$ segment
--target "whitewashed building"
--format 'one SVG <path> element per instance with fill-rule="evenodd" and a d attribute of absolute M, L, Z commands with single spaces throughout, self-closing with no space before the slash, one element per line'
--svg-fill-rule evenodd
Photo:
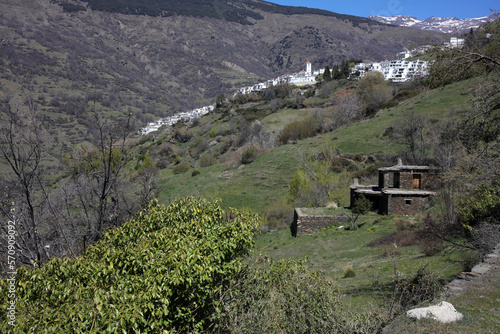
<path fill-rule="evenodd" d="M 383 74 L 385 80 L 396 82 L 404 82 L 412 80 L 419 76 L 424 76 L 428 74 L 429 66 L 429 62 L 420 60 L 393 60 L 391 61 L 373 63 L 360 63 L 355 65 L 351 72 L 351 78 L 355 76 L 359 78 L 363 77 L 368 71 L 377 71 Z"/>
<path fill-rule="evenodd" d="M 252 86 L 244 87 L 239 89 L 235 95 L 240 94 L 248 94 L 254 92 L 258 92 L 271 87 L 284 83 L 289 83 L 298 86 L 303 86 L 312 85 L 316 83 L 316 78 L 324 72 L 324 70 L 314 71 L 312 69 L 312 64 L 307 61 L 305 70 L 303 70 L 297 73 L 289 74 L 285 74 L 277 78 L 269 80 L 265 82 L 256 84 Z"/>
<path fill-rule="evenodd" d="M 163 126 L 171 126 L 175 125 L 178 121 L 191 121 L 195 119 L 199 118 L 213 110 L 215 107 L 214 105 L 210 105 L 195 109 L 191 111 L 186 112 L 182 112 L 175 115 L 166 117 L 157 121 L 149 123 L 146 127 L 142 128 L 139 132 L 140 135 L 145 135 L 154 132 L 158 130 Z"/>

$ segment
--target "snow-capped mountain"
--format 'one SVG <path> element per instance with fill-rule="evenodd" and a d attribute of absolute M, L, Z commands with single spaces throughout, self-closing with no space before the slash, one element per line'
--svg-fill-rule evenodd
<path fill-rule="evenodd" d="M 470 30 L 471 28 L 475 29 L 487 22 L 496 19 L 496 16 L 493 14 L 485 17 L 466 19 L 459 19 L 455 17 L 451 18 L 447 18 L 431 17 L 423 21 L 411 16 L 405 16 L 399 15 L 390 17 L 380 16 L 370 16 L 369 18 L 380 22 L 393 25 L 411 27 L 426 30 L 437 31 L 445 33 L 461 33 Z"/>

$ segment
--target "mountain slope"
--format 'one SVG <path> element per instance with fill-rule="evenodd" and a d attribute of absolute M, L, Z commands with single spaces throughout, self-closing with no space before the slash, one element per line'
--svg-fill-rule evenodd
<path fill-rule="evenodd" d="M 27 94 L 36 100 L 38 108 L 54 123 L 66 126 L 75 122 L 74 130 L 66 132 L 63 142 L 70 146 L 86 136 L 86 128 L 93 123 L 86 115 L 94 108 L 112 114 L 118 112 L 132 112 L 143 124 L 155 117 L 163 116 L 212 103 L 215 96 L 221 93 L 231 94 L 240 87 L 289 72 L 298 72 L 311 60 L 314 69 L 330 66 L 347 58 L 370 60 L 388 59 L 407 46 L 448 40 L 443 34 L 380 24 L 368 19 L 336 14 L 326 15 L 321 11 L 282 7 L 259 1 L 223 2 L 230 6 L 245 8 L 259 14 L 262 18 L 245 17 L 251 24 L 243 24 L 218 18 L 187 15 L 158 16 L 134 15 L 93 10 L 83 1 L 71 1 L 78 10 L 72 10 L 50 0 L 5 0 L 0 3 L 0 28 L 2 39 L 0 67 L 0 95 L 12 102 L 14 109 L 20 105 Z"/>
<path fill-rule="evenodd" d="M 411 16 L 403 16 L 401 15 L 389 17 L 379 16 L 372 16 L 368 18 L 384 23 L 399 26 L 411 27 L 423 30 L 435 31 L 445 33 L 460 33 L 469 31 L 471 28 L 476 29 L 481 25 L 496 18 L 494 14 L 488 16 L 477 18 L 464 19 L 431 17 L 423 21 Z"/>
<path fill-rule="evenodd" d="M 86 10 L 86 6 L 93 10 L 103 11 L 126 14 L 139 15 L 160 16 L 164 17 L 178 15 L 200 17 L 211 17 L 244 24 L 252 24 L 251 19 L 260 20 L 264 18 L 259 11 L 270 13 L 289 15 L 312 14 L 334 17 L 360 23 L 374 23 L 365 18 L 331 12 L 325 10 L 303 7 L 284 6 L 268 2 L 257 0 L 187 0 L 174 2 L 169 0 L 149 1 L 125 0 L 82 0 L 79 4 L 68 7 L 68 2 L 61 0 L 57 1 L 66 11 L 77 10 Z"/>

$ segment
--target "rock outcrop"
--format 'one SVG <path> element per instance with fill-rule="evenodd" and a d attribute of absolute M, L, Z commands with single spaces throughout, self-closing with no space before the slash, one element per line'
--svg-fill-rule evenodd
<path fill-rule="evenodd" d="M 453 305 L 443 300 L 441 303 L 432 306 L 414 309 L 407 311 L 407 316 L 411 318 L 415 318 L 418 320 L 424 318 L 431 318 L 443 323 L 448 323 L 456 321 L 462 319 L 463 315 L 456 310 Z"/>

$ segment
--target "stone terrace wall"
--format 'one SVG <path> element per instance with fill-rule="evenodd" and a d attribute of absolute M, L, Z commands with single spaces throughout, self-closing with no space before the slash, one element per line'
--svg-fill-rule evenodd
<path fill-rule="evenodd" d="M 292 235 L 297 236 L 318 231 L 327 227 L 339 224 L 343 224 L 350 221 L 351 217 L 347 215 L 328 216 L 310 215 L 304 214 L 300 208 L 296 208 L 294 212 L 294 220 L 291 227 Z"/>

